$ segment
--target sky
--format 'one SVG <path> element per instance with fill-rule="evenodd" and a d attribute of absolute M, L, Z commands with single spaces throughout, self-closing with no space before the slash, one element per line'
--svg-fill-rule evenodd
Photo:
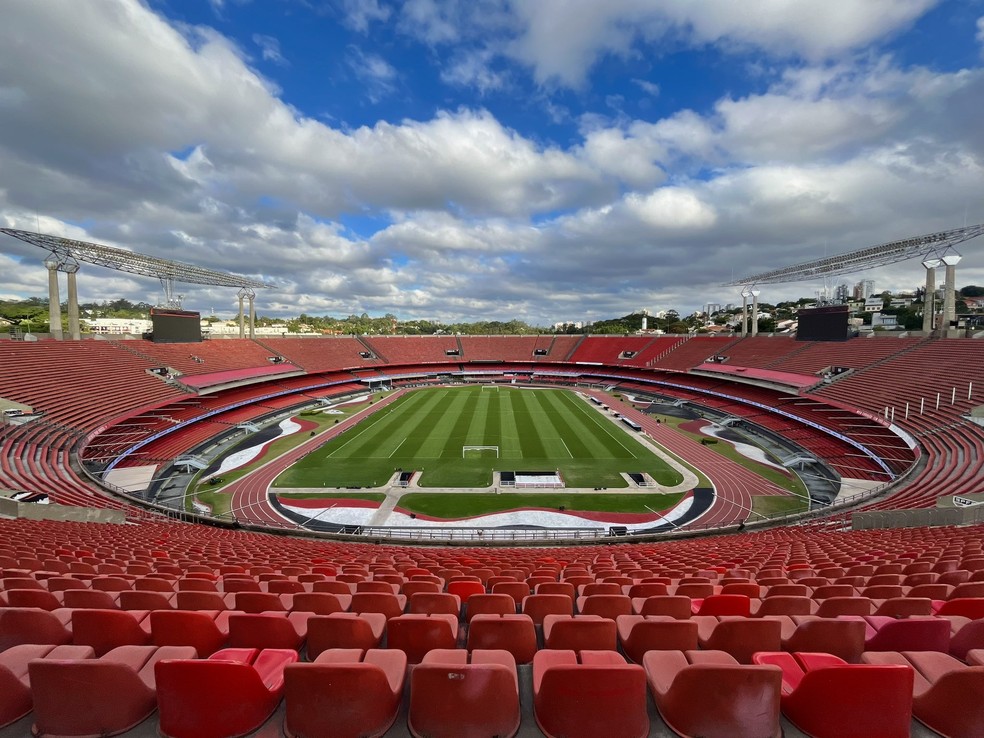
<path fill-rule="evenodd" d="M 6 0 L 0 25 L 0 224 L 100 243 L 257 278 L 275 285 L 257 296 L 257 311 L 270 316 L 371 314 L 446 322 L 519 319 L 540 326 L 672 308 L 686 314 L 708 303 L 740 302 L 739 288 L 721 286 L 741 276 L 939 230 L 984 222 L 984 0 L 403 0 Z M 0 235 L 0 299 L 46 295 L 42 250 Z M 80 300 L 160 301 L 159 284 L 86 264 L 79 274 Z M 918 260 L 832 280 L 874 279 L 878 289 L 915 289 L 925 278 Z M 181 284 L 185 308 L 232 315 L 235 290 Z M 983 237 L 962 245 L 957 284 L 984 284 Z M 823 282 L 761 286 L 764 303 L 814 295 Z"/>

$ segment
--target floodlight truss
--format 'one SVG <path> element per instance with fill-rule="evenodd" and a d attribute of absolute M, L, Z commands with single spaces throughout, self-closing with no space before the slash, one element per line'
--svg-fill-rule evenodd
<path fill-rule="evenodd" d="M 169 305 L 180 306 L 180 296 L 175 297 L 173 286 L 175 282 L 189 283 L 245 289 L 270 288 L 275 286 L 236 274 L 217 271 L 203 267 L 160 258 L 118 248 L 39 233 L 0 227 L 0 232 L 17 239 L 37 246 L 49 252 L 52 258 L 58 261 L 60 266 L 83 262 L 122 272 L 158 278 L 161 282 Z"/>
<path fill-rule="evenodd" d="M 805 281 L 820 277 L 849 274 L 863 270 L 895 263 L 918 257 L 924 260 L 929 253 L 938 258 L 954 246 L 984 234 L 984 223 L 900 240 L 812 261 L 742 278 L 725 284 L 724 286 L 740 286 Z"/>

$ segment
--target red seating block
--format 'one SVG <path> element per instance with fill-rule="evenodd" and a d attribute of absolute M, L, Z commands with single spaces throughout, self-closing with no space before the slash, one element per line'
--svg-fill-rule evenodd
<path fill-rule="evenodd" d="M 954 738 L 970 738 L 980 734 L 984 721 L 984 666 L 968 666 L 951 656 L 937 652 L 928 651 L 924 652 L 876 652 L 863 654 L 862 661 L 867 664 L 893 664 L 913 667 L 914 673 L 913 698 L 913 713 L 918 720 L 936 732 Z"/>
<path fill-rule="evenodd" d="M 408 661 L 412 664 L 420 663 L 426 653 L 434 649 L 452 649 L 456 646 L 458 630 L 458 620 L 456 615 L 442 614 L 405 614 L 390 619 L 387 624 L 387 647 L 404 651 L 407 655 Z"/>
<path fill-rule="evenodd" d="M 632 662 L 642 664 L 645 653 L 652 650 L 666 650 L 681 651 L 696 650 L 698 645 L 698 623 L 688 620 L 680 620 L 667 616 L 621 615 L 616 620 L 619 640 L 623 651 Z"/>
<path fill-rule="evenodd" d="M 508 651 L 479 649 L 472 652 L 440 649 L 430 651 L 412 672 L 408 724 L 411 734 L 417 738 L 467 738 L 494 735 L 506 738 L 515 734 L 519 729 L 521 717 L 516 663 Z"/>
<path fill-rule="evenodd" d="M 382 735 L 391 727 L 399 712 L 407 664 L 406 654 L 398 650 L 329 649 L 321 652 L 312 664 L 295 663 L 287 665 L 284 671 L 286 713 L 284 731 L 288 738 L 315 738 L 328 735 L 344 738 L 368 738 Z"/>
<path fill-rule="evenodd" d="M 80 659 L 93 658 L 95 654 L 91 648 L 82 646 L 63 646 L 23 644 L 14 646 L 0 653 L 0 728 L 7 726 L 28 714 L 33 708 L 33 700 L 29 675 L 29 662 L 40 659 Z"/>
<path fill-rule="evenodd" d="M 781 708 L 784 715 L 801 730 L 809 735 L 849 738 L 909 738 L 912 713 L 913 670 L 907 666 L 888 665 L 861 665 L 847 664 L 837 657 L 827 654 L 805 653 L 763 652 L 755 655 L 753 663 L 779 666 L 783 671 Z"/>
<path fill-rule="evenodd" d="M 347 649 L 356 648 L 367 650 L 379 647 L 386 625 L 386 616 L 380 613 L 334 613 L 329 615 L 312 617 L 308 621 L 307 652 L 310 658 L 315 658 L 325 650 L 342 648 Z"/>
<path fill-rule="evenodd" d="M 667 651 L 646 652 L 643 662 L 650 690 L 662 717 L 673 730 L 681 735 L 708 738 L 761 738 L 769 736 L 778 738 L 782 733 L 779 720 L 782 671 L 774 666 L 742 665 L 724 651 Z"/>
<path fill-rule="evenodd" d="M 641 738 L 650 732 L 646 704 L 646 676 L 641 666 L 626 663 L 621 655 L 613 651 L 582 650 L 579 655 L 572 650 L 540 650 L 533 659 L 534 714 L 537 723 L 547 738 L 593 738 L 599 736 L 619 736 L 623 738 Z"/>
<path fill-rule="evenodd" d="M 159 734 L 168 738 L 222 738 L 247 734 L 263 724 L 279 703 L 284 689 L 284 668 L 298 660 L 297 652 L 284 649 L 227 649 L 214 654 L 207 660 L 162 660 L 155 667 L 159 709 Z"/>
<path fill-rule="evenodd" d="M 504 650 L 509 652 L 518 664 L 527 663 L 532 661 L 537 649 L 536 635 L 533 621 L 529 616 L 520 614 L 477 614 L 471 620 L 468 627 L 467 649 L 470 651 L 478 649 L 485 650 Z"/>
<path fill-rule="evenodd" d="M 615 621 L 595 615 L 546 615 L 543 622 L 544 648 L 549 649 L 571 650 L 575 651 L 588 650 L 617 650 L 617 631 Z"/>
<path fill-rule="evenodd" d="M 97 659 L 45 659 L 32 661 L 29 666 L 31 686 L 35 702 L 34 731 L 36 735 L 76 736 L 113 735 L 129 730 L 145 720 L 157 709 L 157 696 L 154 672 L 155 666 L 161 659 L 194 659 L 196 655 L 193 647 L 126 645 L 114 649 Z"/>

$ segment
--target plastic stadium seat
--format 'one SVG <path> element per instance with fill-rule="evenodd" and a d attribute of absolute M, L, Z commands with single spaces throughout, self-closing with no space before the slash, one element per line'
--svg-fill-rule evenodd
<path fill-rule="evenodd" d="M 385 616 L 379 613 L 334 613 L 329 615 L 312 617 L 308 621 L 307 652 L 312 659 L 325 650 L 342 648 L 347 649 L 357 648 L 367 650 L 379 647 L 387 622 Z"/>
<path fill-rule="evenodd" d="M 461 599 L 462 603 L 467 603 L 468 598 L 472 595 L 486 592 L 485 584 L 480 581 L 462 580 L 453 580 L 448 582 L 447 587 L 447 592 L 456 595 Z"/>
<path fill-rule="evenodd" d="M 705 615 L 722 616 L 726 615 L 748 617 L 750 616 L 750 598 L 744 594 L 719 594 L 700 599 L 691 599 L 691 610 L 694 615 Z"/>
<path fill-rule="evenodd" d="M 822 617 L 855 616 L 867 616 L 872 614 L 874 608 L 870 599 L 856 596 L 834 596 L 824 599 L 819 605 L 816 614 Z"/>
<path fill-rule="evenodd" d="M 405 583 L 402 587 L 400 593 L 406 596 L 408 600 L 412 600 L 413 595 L 419 593 L 437 593 L 441 592 L 441 585 L 435 582 L 411 580 Z"/>
<path fill-rule="evenodd" d="M 176 594 L 159 591 L 136 590 L 120 592 L 120 607 L 124 610 L 166 610 L 175 609 L 176 599 Z"/>
<path fill-rule="evenodd" d="M 267 592 L 277 594 L 294 594 L 308 592 L 309 590 L 300 581 L 292 580 L 270 580 L 265 585 Z"/>
<path fill-rule="evenodd" d="M 450 593 L 432 592 L 422 592 L 410 595 L 407 612 L 414 614 L 449 614 L 458 617 L 461 611 L 461 603 L 459 597 Z"/>
<path fill-rule="evenodd" d="M 0 609 L 0 652 L 15 645 L 28 644 L 66 645 L 72 641 L 70 625 L 72 610 L 62 608 L 57 610 L 49 611 L 33 608 L 6 607 Z"/>
<path fill-rule="evenodd" d="M 836 736 L 840 738 L 908 738 L 910 732 L 914 675 L 911 667 L 892 665 L 862 665 L 848 664 L 830 654 L 806 653 L 763 652 L 755 655 L 753 663 L 779 666 L 782 670 L 782 712 L 796 727 L 811 736 Z"/>
<path fill-rule="evenodd" d="M 228 625 L 229 611 L 151 611 L 150 616 L 152 644 L 159 646 L 191 645 L 195 648 L 199 656 L 204 658 L 224 647 L 228 639 Z"/>
<path fill-rule="evenodd" d="M 594 582 L 592 583 L 579 585 L 577 589 L 578 598 L 596 595 L 622 595 L 622 586 L 616 583 Z"/>
<path fill-rule="evenodd" d="M 969 666 L 949 655 L 935 652 L 877 652 L 865 654 L 862 658 L 863 664 L 894 664 L 908 666 L 914 669 L 913 702 L 913 713 L 918 720 L 938 733 L 955 738 L 971 738 L 980 734 L 984 721 L 984 666 Z"/>
<path fill-rule="evenodd" d="M 690 598 L 685 596 L 671 595 L 657 595 L 633 600 L 633 610 L 635 614 L 648 615 L 665 615 L 679 619 L 688 619 L 692 615 Z"/>
<path fill-rule="evenodd" d="M 458 631 L 458 620 L 456 615 L 442 614 L 405 614 L 390 619 L 387 624 L 387 647 L 404 651 L 407 655 L 408 661 L 412 664 L 420 663 L 426 653 L 434 649 L 452 649 L 456 647 Z"/>
<path fill-rule="evenodd" d="M 632 598 L 644 598 L 652 596 L 663 596 L 668 595 L 667 584 L 651 582 L 649 583 L 636 583 L 629 586 L 623 587 L 623 593 Z"/>
<path fill-rule="evenodd" d="M 969 618 L 970 619 L 984 619 L 984 597 L 976 597 L 974 598 L 953 598 L 941 603 L 935 609 L 935 614 L 943 616 L 955 615 Z"/>
<path fill-rule="evenodd" d="M 198 591 L 185 591 L 179 590 L 175 596 L 175 605 L 178 610 L 200 610 L 204 611 L 229 610 L 235 607 L 235 595 L 216 592 Z"/>
<path fill-rule="evenodd" d="M 234 593 L 234 609 L 242 612 L 251 613 L 286 611 L 285 598 L 276 593 L 247 591 Z"/>
<path fill-rule="evenodd" d="M 304 592 L 293 595 L 291 599 L 291 612 L 308 612 L 325 615 L 337 612 L 344 612 L 348 610 L 351 604 L 351 595 L 339 595 L 321 592 Z"/>
<path fill-rule="evenodd" d="M 33 700 L 29 672 L 29 663 L 34 660 L 43 659 L 80 659 L 93 658 L 95 654 L 92 649 L 84 646 L 65 646 L 21 644 L 0 652 L 0 728 L 7 726 L 28 714 L 33 708 Z"/>
<path fill-rule="evenodd" d="M 218 738 L 243 735 L 254 730 L 264 723 L 278 705 L 284 689 L 284 668 L 298 660 L 298 653 L 285 649 L 227 649 L 214 654 L 207 660 L 165 660 L 157 662 L 155 671 L 157 684 L 159 711 L 159 734 L 168 738 Z"/>
<path fill-rule="evenodd" d="M 781 646 L 781 624 L 772 618 L 747 618 L 728 616 L 695 616 L 691 619 L 698 624 L 698 643 L 702 649 L 725 651 L 735 658 L 739 663 L 749 664 L 754 653 L 758 651 L 778 651 Z"/>
<path fill-rule="evenodd" d="M 81 589 L 68 589 L 63 592 L 64 607 L 75 609 L 89 608 L 94 609 L 119 609 L 119 594 L 99 590 Z"/>
<path fill-rule="evenodd" d="M 945 618 L 950 624 L 950 643 L 948 652 L 957 658 L 964 659 L 970 650 L 984 648 L 984 619 L 973 620 L 959 616 L 946 616 Z"/>
<path fill-rule="evenodd" d="M 408 724 L 411 734 L 417 738 L 476 738 L 492 735 L 508 738 L 518 731 L 521 719 L 518 681 L 515 660 L 507 650 L 441 650 L 430 651 L 411 673 Z"/>
<path fill-rule="evenodd" d="M 246 613 L 232 610 L 228 617 L 228 645 L 232 648 L 249 648 L 300 649 L 307 636 L 307 624 L 310 618 L 315 617 L 313 613 L 286 613 L 282 612 Z"/>
<path fill-rule="evenodd" d="M 860 619 L 866 624 L 865 651 L 939 651 L 945 653 L 949 651 L 950 642 L 951 624 L 946 618 L 928 617 L 914 617 L 901 620 L 882 616 L 869 616 Z M 858 619 L 846 615 L 843 619 Z"/>
<path fill-rule="evenodd" d="M 777 595 L 753 603 L 752 614 L 756 617 L 771 615 L 807 615 L 814 614 L 817 608 L 816 603 L 807 596 Z"/>
<path fill-rule="evenodd" d="M 93 647 L 98 658 L 118 647 L 132 645 L 144 646 L 150 644 L 151 638 L 149 612 L 143 611 L 81 609 L 73 611 L 72 618 L 73 644 Z"/>
<path fill-rule="evenodd" d="M 788 652 L 822 652 L 837 656 L 848 663 L 858 663 L 864 650 L 866 629 L 864 623 L 859 620 L 820 618 L 816 616 L 772 616 L 780 622 L 782 650 Z"/>
<path fill-rule="evenodd" d="M 554 649 L 580 651 L 585 650 L 617 650 L 617 632 L 615 620 L 593 615 L 545 615 L 543 623 L 544 645 L 545 649 Z"/>
<path fill-rule="evenodd" d="M 403 614 L 406 604 L 406 596 L 390 593 L 366 592 L 357 592 L 352 595 L 351 612 L 356 613 L 377 613 L 382 614 L 388 619 Z"/>
<path fill-rule="evenodd" d="M 586 615 L 596 615 L 614 620 L 621 615 L 632 614 L 632 601 L 627 595 L 619 594 L 595 594 L 577 598 L 578 613 Z"/>
<path fill-rule="evenodd" d="M 641 664 L 645 653 L 652 650 L 670 650 L 679 651 L 696 650 L 698 646 L 698 624 L 689 620 L 680 620 L 667 616 L 621 615 L 616 620 L 619 641 L 626 656 L 634 663 Z"/>
<path fill-rule="evenodd" d="M 574 601 L 566 595 L 560 594 L 534 594 L 525 598 L 522 603 L 522 613 L 530 616 L 535 625 L 542 625 L 545 617 L 549 615 L 572 615 L 574 610 Z"/>
<path fill-rule="evenodd" d="M 398 714 L 402 697 L 407 664 L 406 654 L 398 650 L 331 649 L 322 652 L 312 663 L 296 663 L 287 665 L 284 671 L 286 714 L 283 732 L 290 738 L 316 738 L 329 735 L 339 738 L 367 738 L 381 736 L 392 726 Z"/>
<path fill-rule="evenodd" d="M 571 650 L 541 650 L 533 659 L 533 674 L 534 715 L 538 725 L 547 738 L 600 738 L 604 736 L 618 736 L 622 738 L 642 738 L 650 732 L 646 701 L 646 676 L 641 666 L 627 663 L 618 652 L 586 650 L 578 654 Z"/>
<path fill-rule="evenodd" d="M 491 594 L 475 594 L 470 597 L 465 608 L 465 618 L 468 623 L 478 614 L 515 614 L 517 608 L 515 599 L 508 594 L 499 593 Z"/>
<path fill-rule="evenodd" d="M 385 581 L 372 580 L 356 582 L 355 593 L 372 592 L 387 594 L 398 594 L 399 590 L 399 586 Z"/>
<path fill-rule="evenodd" d="M 966 653 L 966 661 L 968 665 L 977 666 L 984 666 L 984 649 L 972 649 Z"/>
<path fill-rule="evenodd" d="M 680 735 L 707 738 L 753 738 L 778 737 L 782 735 L 779 719 L 782 671 L 773 666 L 741 665 L 724 651 L 650 651 L 644 656 L 643 663 L 649 686 L 658 710 L 666 723 Z"/>
<path fill-rule="evenodd" d="M 537 649 L 536 632 L 532 619 L 528 615 L 516 614 L 477 614 L 471 620 L 468 627 L 467 650 L 504 650 L 510 652 L 517 663 L 528 663 L 532 661 Z"/>
<path fill-rule="evenodd" d="M 36 588 L 26 588 L 24 589 L 12 589 L 4 591 L 2 595 L 6 601 L 5 606 L 18 607 L 38 608 L 50 611 L 64 607 L 63 597 L 58 593 Z"/>
<path fill-rule="evenodd" d="M 492 594 L 502 594 L 509 595 L 514 601 L 514 609 L 519 607 L 525 597 L 530 595 L 531 591 L 525 581 L 505 581 L 491 584 L 489 592 Z"/>
<path fill-rule="evenodd" d="M 322 581 L 313 583 L 312 588 L 312 592 L 321 592 L 328 593 L 351 596 L 354 592 L 354 585 L 344 582 L 332 580 L 333 581 Z"/>
<path fill-rule="evenodd" d="M 69 660 L 47 659 L 32 661 L 29 666 L 32 691 L 34 695 L 34 735 L 76 736 L 113 735 L 126 731 L 142 722 L 157 709 L 157 696 L 154 669 L 158 661 L 165 659 L 193 659 L 197 656 L 193 647 L 165 647 L 129 645 L 116 648 L 97 659 L 76 658 Z"/>

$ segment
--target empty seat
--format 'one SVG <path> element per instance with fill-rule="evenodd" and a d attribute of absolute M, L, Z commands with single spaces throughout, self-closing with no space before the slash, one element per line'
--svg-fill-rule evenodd
<path fill-rule="evenodd" d="M 245 613 L 231 610 L 228 617 L 228 646 L 232 648 L 287 649 L 300 649 L 307 636 L 307 624 L 310 618 L 315 617 L 314 613 L 289 613 L 281 612 Z"/>
<path fill-rule="evenodd" d="M 458 631 L 458 620 L 456 615 L 442 614 L 405 614 L 390 619 L 387 623 L 387 647 L 404 651 L 407 655 L 408 661 L 412 664 L 420 663 L 427 652 L 436 649 L 452 649 L 456 646 Z"/>
<path fill-rule="evenodd" d="M 450 614 L 456 618 L 460 615 L 461 605 L 459 597 L 450 593 L 432 592 L 419 592 L 409 596 L 408 613 L 419 614 Z"/>
<path fill-rule="evenodd" d="M 509 595 L 514 601 L 514 609 L 519 607 L 525 597 L 532 593 L 525 581 L 503 581 L 491 584 L 490 589 L 490 593 L 495 594 L 502 594 Z"/>
<path fill-rule="evenodd" d="M 528 615 L 518 614 L 477 614 L 470 620 L 468 628 L 467 647 L 469 651 L 478 649 L 487 650 L 505 650 L 511 653 L 516 663 L 531 663 L 537 649 L 536 634 L 533 620 Z"/>
<path fill-rule="evenodd" d="M 544 648 L 549 649 L 571 650 L 575 651 L 588 650 L 617 650 L 617 631 L 615 621 L 595 615 L 546 615 L 543 622 Z"/>
<path fill-rule="evenodd" d="M 652 651 L 644 655 L 643 662 L 650 690 L 660 714 L 668 725 L 680 735 L 707 738 L 750 738 L 779 737 L 782 733 L 779 720 L 782 671 L 774 666 L 741 665 L 727 653 L 713 650 L 705 651 L 688 650 L 684 651 Z"/>
<path fill-rule="evenodd" d="M 579 654 L 572 650 L 540 650 L 533 659 L 533 679 L 534 713 L 537 724 L 548 738 L 593 738 L 603 736 L 618 736 L 622 738 L 642 738 L 649 733 L 649 725 L 646 703 L 646 676 L 641 666 L 627 663 L 621 655 L 614 651 L 583 650 Z"/>
<path fill-rule="evenodd" d="M 73 643 L 92 647 L 99 658 L 116 647 L 131 645 L 149 645 L 151 640 L 151 624 L 148 611 L 80 609 L 73 612 L 72 619 Z"/>
<path fill-rule="evenodd" d="M 670 650 L 679 651 L 696 650 L 698 643 L 698 623 L 688 620 L 681 620 L 666 616 L 620 615 L 616 621 L 619 641 L 626 656 L 635 663 L 642 664 L 645 653 L 652 650 Z"/>
<path fill-rule="evenodd" d="M 633 610 L 635 614 L 648 615 L 665 615 L 679 619 L 686 619 L 692 616 L 691 598 L 681 595 L 657 595 L 633 600 Z"/>
<path fill-rule="evenodd" d="M 517 606 L 514 598 L 508 594 L 507 593 L 475 594 L 470 597 L 465 608 L 465 619 L 469 622 L 477 615 L 484 614 L 515 614 Z"/>
<path fill-rule="evenodd" d="M 453 580 L 448 582 L 447 587 L 447 592 L 458 596 L 462 603 L 466 603 L 469 597 L 474 594 L 485 593 L 486 591 L 485 585 L 480 580 L 476 581 L 470 580 Z"/>
<path fill-rule="evenodd" d="M 189 645 L 195 648 L 199 656 L 204 658 L 222 648 L 228 640 L 228 623 L 229 611 L 151 611 L 150 618 L 152 643 L 158 646 Z"/>
<path fill-rule="evenodd" d="M 412 735 L 418 738 L 464 738 L 494 735 L 506 738 L 515 734 L 519 729 L 521 716 L 516 663 L 509 651 L 480 649 L 473 651 L 439 649 L 429 652 L 411 674 L 408 726 Z"/>
<path fill-rule="evenodd" d="M 692 599 L 691 604 L 691 610 L 693 614 L 719 616 L 727 615 L 747 617 L 750 615 L 750 598 L 743 594 L 716 594 L 704 598 Z"/>
<path fill-rule="evenodd" d="M 33 708 L 33 700 L 29 675 L 29 664 L 36 659 L 80 659 L 93 658 L 95 654 L 90 647 L 66 645 L 67 646 L 24 644 L 14 646 L 0 653 L 0 728 L 7 726 L 28 714 Z"/>
<path fill-rule="evenodd" d="M 578 613 L 586 615 L 596 615 L 613 620 L 622 615 L 632 614 L 632 601 L 627 595 L 619 594 L 595 594 L 577 598 Z"/>
<path fill-rule="evenodd" d="M 807 653 L 762 652 L 755 655 L 753 663 L 779 666 L 783 672 L 781 707 L 783 714 L 798 728 L 809 735 L 851 738 L 868 738 L 875 735 L 886 738 L 909 738 L 912 711 L 913 670 L 907 666 L 847 664 L 831 654 Z"/>
<path fill-rule="evenodd" d="M 968 666 L 948 654 L 926 651 L 922 652 L 875 652 L 863 654 L 862 661 L 867 664 L 894 664 L 912 667 L 914 673 L 913 696 L 913 713 L 918 720 L 936 732 L 954 738 L 971 738 L 980 734 L 984 721 L 984 666 Z"/>
<path fill-rule="evenodd" d="M 869 616 L 860 619 L 866 624 L 865 641 L 865 651 L 939 651 L 945 653 L 949 651 L 951 624 L 946 618 L 926 617 L 914 617 L 901 620 L 883 616 Z M 851 616 L 843 616 L 847 619 L 859 619 Z"/>
<path fill-rule="evenodd" d="M 126 731 L 140 724 L 157 709 L 157 694 L 154 668 L 162 659 L 196 659 L 196 653 L 193 647 L 138 645 L 126 645 L 113 649 L 97 659 L 78 658 L 32 661 L 29 666 L 32 691 L 34 695 L 34 735 L 78 736 L 113 735 Z"/>
<path fill-rule="evenodd" d="M 547 615 L 572 615 L 574 608 L 574 600 L 567 596 L 562 594 L 534 594 L 525 598 L 522 603 L 522 613 L 530 616 L 536 625 L 541 625 Z"/>
<path fill-rule="evenodd" d="M 157 662 L 155 671 L 157 683 L 159 711 L 159 734 L 168 738 L 215 738 L 247 734 L 262 725 L 275 709 L 283 693 L 285 667 L 299 659 L 296 651 L 284 649 L 228 649 L 214 653 L 208 660 L 165 660 Z"/>
<path fill-rule="evenodd" d="M 382 639 L 386 624 L 386 617 L 379 613 L 334 613 L 329 615 L 312 617 L 308 621 L 307 648 L 309 658 L 315 659 L 318 654 L 326 650 L 339 648 L 346 649 L 356 648 L 366 650 L 378 648 Z"/>
<path fill-rule="evenodd" d="M 817 616 L 780 616 L 773 618 L 780 622 L 782 650 L 788 652 L 821 652 L 835 655 L 849 663 L 858 663 L 865 647 L 865 624 L 859 620 L 821 618 Z"/>
<path fill-rule="evenodd" d="M 749 664 L 754 653 L 758 651 L 778 651 L 781 646 L 781 627 L 779 622 L 770 618 L 745 618 L 729 616 L 694 616 L 693 620 L 698 624 L 698 641 L 702 649 L 725 651 L 740 663 Z"/>
<path fill-rule="evenodd" d="M 406 596 L 390 593 L 368 592 L 356 592 L 352 597 L 350 609 L 352 613 L 377 613 L 382 614 L 388 619 L 403 614 L 406 604 Z"/>
<path fill-rule="evenodd" d="M 64 608 L 50 611 L 34 608 L 6 607 L 0 609 L 0 651 L 22 644 L 49 645 L 64 645 L 70 643 L 72 639 L 70 624 L 72 611 Z"/>
<path fill-rule="evenodd" d="M 293 663 L 286 666 L 284 671 L 286 715 L 283 730 L 289 738 L 312 738 L 329 735 L 339 738 L 362 738 L 366 736 L 382 736 L 394 723 L 400 707 L 407 664 L 406 654 L 398 650 L 329 649 L 320 653 L 313 663 Z"/>
<path fill-rule="evenodd" d="M 309 612 L 323 615 L 327 615 L 336 612 L 346 612 L 351 605 L 351 595 L 342 595 L 320 592 L 305 592 L 293 595 L 291 599 L 291 611 L 296 612 Z"/>

